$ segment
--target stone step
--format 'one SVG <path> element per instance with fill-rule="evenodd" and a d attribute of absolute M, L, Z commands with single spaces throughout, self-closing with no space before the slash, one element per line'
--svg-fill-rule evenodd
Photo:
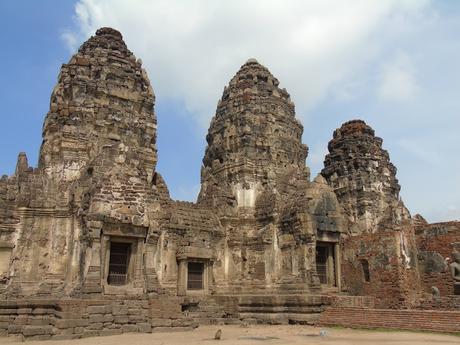
<path fill-rule="evenodd" d="M 316 324 L 320 317 L 320 313 L 312 313 L 308 314 L 302 313 L 264 313 L 247 312 L 243 313 L 240 313 L 239 316 L 243 321 L 247 319 L 250 320 L 256 320 L 260 323 L 279 324 Z"/>
<path fill-rule="evenodd" d="M 200 325 L 238 325 L 242 323 L 241 319 L 235 318 L 225 318 L 221 317 L 211 318 L 203 317 L 205 318 L 194 318 L 195 321 Z"/>

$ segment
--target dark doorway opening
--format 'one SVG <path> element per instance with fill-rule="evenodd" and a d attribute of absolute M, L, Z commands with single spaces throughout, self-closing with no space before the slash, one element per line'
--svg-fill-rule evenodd
<path fill-rule="evenodd" d="M 319 279 L 321 284 L 325 285 L 334 286 L 336 285 L 335 272 L 335 262 L 334 243 L 318 242 L 316 248 L 316 268 Z"/>
<path fill-rule="evenodd" d="M 366 259 L 362 259 L 361 262 L 363 273 L 364 281 L 366 282 L 370 282 L 370 277 L 369 264 L 367 260 Z"/>
<path fill-rule="evenodd" d="M 123 285 L 127 284 L 128 280 L 128 272 L 129 260 L 131 249 L 131 243 L 123 243 L 111 242 L 110 246 L 110 250 L 109 269 L 107 281 L 109 285 Z"/>
<path fill-rule="evenodd" d="M 188 262 L 187 288 L 189 290 L 203 290 L 204 263 L 200 262 Z"/>

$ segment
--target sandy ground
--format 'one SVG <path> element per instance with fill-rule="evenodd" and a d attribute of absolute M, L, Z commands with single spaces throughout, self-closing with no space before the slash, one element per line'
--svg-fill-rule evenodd
<path fill-rule="evenodd" d="M 292 325 L 294 326 L 251 326 L 244 328 L 237 326 L 202 326 L 192 331 L 184 332 L 157 333 L 147 334 L 132 333 L 115 336 L 98 337 L 61 341 L 50 340 L 46 341 L 34 341 L 29 343 L 35 345 L 61 345 L 65 344 L 78 345 L 185 345 L 203 344 L 208 345 L 221 344 L 254 345 L 303 344 L 307 345 L 316 344 L 351 345 L 367 344 L 378 345 L 386 345 L 455 344 L 460 345 L 460 337 L 451 335 L 394 331 L 374 331 L 328 328 L 318 328 Z M 18 344 L 21 339 L 10 337 L 0 337 L 0 344 Z M 222 329 L 222 340 L 214 340 L 214 334 L 218 329 Z M 326 330 L 326 336 L 319 336 L 320 330 Z"/>

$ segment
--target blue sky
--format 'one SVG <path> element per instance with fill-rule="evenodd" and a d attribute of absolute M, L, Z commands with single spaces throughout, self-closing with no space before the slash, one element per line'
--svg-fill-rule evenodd
<path fill-rule="evenodd" d="M 333 130 L 349 119 L 360 118 L 368 122 L 383 139 L 392 161 L 397 166 L 402 198 L 412 213 L 420 213 L 431 221 L 460 219 L 460 96 L 460 39 L 460 3 L 456 1 L 395 0 L 381 1 L 344 1 L 338 0 L 312 1 L 193 1 L 150 0 L 10 1 L 0 1 L 0 62 L 1 74 L 0 93 L 1 115 L 0 138 L 0 173 L 12 174 L 18 152 L 25 151 L 31 164 L 36 166 L 43 120 L 49 108 L 49 99 L 62 63 L 66 63 L 74 50 L 100 26 L 113 26 L 122 32 L 129 48 L 144 62 L 157 98 L 159 171 L 165 177 L 173 198 L 193 200 L 198 190 L 201 160 L 204 153 L 206 131 L 224 86 L 248 58 L 254 57 L 269 68 L 291 94 L 299 118 L 305 126 L 303 141 L 311 148 L 307 163 L 311 168 L 313 178 L 320 170 Z"/>

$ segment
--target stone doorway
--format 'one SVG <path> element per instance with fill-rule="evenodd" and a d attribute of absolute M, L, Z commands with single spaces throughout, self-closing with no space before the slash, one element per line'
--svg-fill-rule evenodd
<path fill-rule="evenodd" d="M 110 245 L 109 272 L 108 270 L 107 284 L 112 285 L 118 286 L 122 285 L 126 285 L 128 282 L 128 274 L 129 260 L 131 252 L 131 243 L 125 243 L 111 242 Z"/>
<path fill-rule="evenodd" d="M 321 242 L 317 242 L 316 249 L 316 268 L 319 279 L 322 285 L 333 286 L 337 286 L 336 281 L 336 271 L 335 262 L 336 264 L 335 255 L 335 247 L 334 243 Z"/>

